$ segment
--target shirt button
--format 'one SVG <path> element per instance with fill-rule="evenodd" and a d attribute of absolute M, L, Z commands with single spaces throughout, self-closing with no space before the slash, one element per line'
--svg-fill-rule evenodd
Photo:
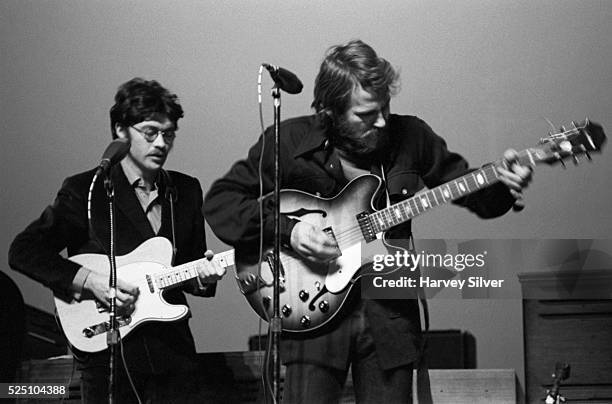
<path fill-rule="evenodd" d="M 319 196 L 320 198 L 321 194 L 320 192 L 316 192 L 315 194 L 318 198 Z"/>
<path fill-rule="evenodd" d="M 332 168 L 333 170 L 334 167 L 333 163 L 330 163 L 330 168 Z"/>
<path fill-rule="evenodd" d="M 403 195 L 407 195 L 408 194 L 408 190 L 405 188 L 404 187 L 401 191 Z"/>

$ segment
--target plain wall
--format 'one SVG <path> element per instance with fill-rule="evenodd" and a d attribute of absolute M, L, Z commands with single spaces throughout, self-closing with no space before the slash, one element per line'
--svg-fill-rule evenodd
<path fill-rule="evenodd" d="M 258 137 L 257 75 L 260 62 L 277 64 L 296 72 L 305 84 L 302 95 L 283 95 L 283 118 L 309 113 L 314 78 L 326 47 L 361 37 L 402 71 L 402 91 L 392 102 L 392 112 L 419 115 L 475 166 L 500 157 L 506 147 L 525 148 L 534 145 L 551 130 L 546 118 L 558 125 L 589 117 L 609 128 L 612 123 L 612 25 L 612 1 L 337 1 L 49 1 L 3 0 L 0 4 L 0 108 L 3 146 L 0 159 L 2 178 L 2 225 L 0 252 L 6 258 L 10 241 L 51 202 L 64 177 L 94 166 L 110 139 L 108 113 L 117 85 L 135 76 L 157 79 L 179 95 L 186 112 L 167 167 L 198 176 L 205 191 L 213 180 L 224 174 L 235 160 L 242 157 Z M 612 228 L 610 180 L 612 165 L 607 151 L 589 163 L 567 169 L 540 167 L 526 196 L 527 208 L 520 214 L 510 213 L 497 220 L 482 221 L 457 207 L 446 207 L 414 220 L 417 238 L 535 238 L 606 239 Z M 520 300 L 450 302 L 437 300 L 431 303 L 432 328 L 467 328 L 478 340 L 478 366 L 485 368 L 515 368 L 522 379 L 522 324 Z M 237 291 L 230 274 L 220 283 L 216 299 L 189 299 L 194 315 L 191 324 L 199 351 L 246 350 L 248 336 L 259 331 L 257 318 Z M 19 284 L 27 303 L 52 312 L 52 296 L 45 288 L 4 267 Z M 264 115 L 267 126 L 272 120 L 269 77 L 264 76 Z M 209 246 L 218 251 L 227 249 L 208 231 Z"/>

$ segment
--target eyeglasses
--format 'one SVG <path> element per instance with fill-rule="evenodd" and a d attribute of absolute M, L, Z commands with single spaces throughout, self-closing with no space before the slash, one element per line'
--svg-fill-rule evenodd
<path fill-rule="evenodd" d="M 163 138 L 166 143 L 172 143 L 176 136 L 175 130 L 167 130 L 163 131 L 153 127 L 145 127 L 144 129 L 140 129 L 133 126 L 129 127 L 133 129 L 140 133 L 144 138 L 147 142 L 151 143 L 155 141 L 160 134 L 161 134 Z"/>

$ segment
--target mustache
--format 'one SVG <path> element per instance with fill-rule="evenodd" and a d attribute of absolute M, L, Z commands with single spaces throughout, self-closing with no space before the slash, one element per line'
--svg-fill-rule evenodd
<path fill-rule="evenodd" d="M 376 128 L 371 128 L 373 129 L 368 130 L 361 135 L 360 138 L 364 139 L 365 138 L 369 138 L 374 136 L 377 137 L 382 134 L 382 131 L 380 129 Z"/>

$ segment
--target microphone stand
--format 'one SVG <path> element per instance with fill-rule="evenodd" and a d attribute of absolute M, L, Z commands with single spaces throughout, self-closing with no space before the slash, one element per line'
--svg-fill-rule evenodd
<path fill-rule="evenodd" d="M 270 323 L 272 340 L 273 392 L 275 403 L 280 403 L 280 370 L 281 370 L 279 349 L 282 329 L 282 319 L 280 315 L 280 275 L 281 271 L 280 254 L 280 168 L 279 160 L 280 152 L 280 119 L 281 97 L 279 86 L 276 83 L 272 90 L 272 96 L 274 100 L 274 137 L 275 141 L 274 158 L 274 226 L 275 230 L 274 235 L 273 264 L 274 269 L 273 274 L 273 315 Z"/>
<path fill-rule="evenodd" d="M 116 349 L 119 339 L 119 332 L 117 328 L 116 285 L 117 280 L 115 246 L 114 198 L 114 191 L 110 175 L 110 170 L 107 170 L 104 185 L 106 190 L 109 203 L 110 233 L 110 244 L 108 257 L 110 265 L 109 283 L 110 299 L 109 328 L 107 332 L 107 344 L 109 348 L 109 373 L 108 400 L 109 404 L 114 404 L 115 400 L 117 372 L 116 371 L 116 361 L 117 353 Z"/>

